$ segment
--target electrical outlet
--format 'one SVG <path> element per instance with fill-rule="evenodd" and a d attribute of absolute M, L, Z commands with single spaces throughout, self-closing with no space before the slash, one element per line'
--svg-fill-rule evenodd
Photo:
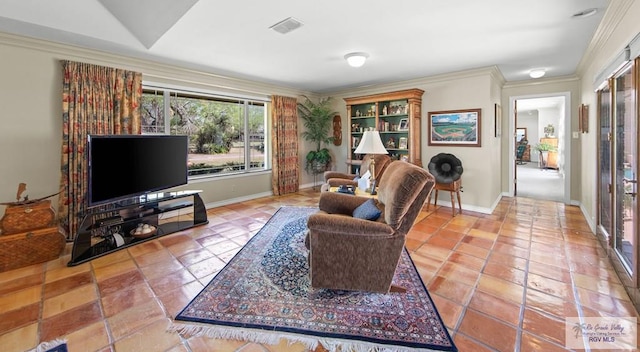
<path fill-rule="evenodd" d="M 575 131 L 571 133 L 573 134 L 572 135 L 573 139 L 578 139 L 579 137 L 579 132 Z"/>

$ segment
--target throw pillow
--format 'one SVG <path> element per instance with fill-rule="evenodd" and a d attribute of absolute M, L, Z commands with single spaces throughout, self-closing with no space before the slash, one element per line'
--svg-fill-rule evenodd
<path fill-rule="evenodd" d="M 364 219 L 369 220 L 376 220 L 381 216 L 381 211 L 377 207 L 375 203 L 374 199 L 369 199 L 354 210 L 352 216 L 356 218 Z"/>

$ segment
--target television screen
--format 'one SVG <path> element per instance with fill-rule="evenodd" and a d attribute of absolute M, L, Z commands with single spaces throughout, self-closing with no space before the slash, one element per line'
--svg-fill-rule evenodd
<path fill-rule="evenodd" d="M 90 135 L 88 139 L 88 178 L 89 182 L 88 201 L 90 207 L 172 187 L 187 184 L 187 176 L 188 140 L 187 136 L 152 135 Z"/>

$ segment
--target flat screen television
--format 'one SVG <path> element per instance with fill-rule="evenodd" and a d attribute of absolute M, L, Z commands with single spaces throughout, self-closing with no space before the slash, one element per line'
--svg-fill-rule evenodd
<path fill-rule="evenodd" d="M 88 140 L 88 206 L 92 207 L 173 187 L 186 184 L 187 176 L 188 140 L 187 136 L 165 135 L 89 135 Z"/>

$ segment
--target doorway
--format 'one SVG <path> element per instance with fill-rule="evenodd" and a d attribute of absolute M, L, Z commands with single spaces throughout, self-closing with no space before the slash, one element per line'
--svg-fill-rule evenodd
<path fill-rule="evenodd" d="M 570 112 L 570 94 L 567 92 L 555 94 L 511 97 L 510 111 L 511 121 L 510 126 L 513 138 L 510 139 L 510 149 L 511 153 L 510 168 L 510 194 L 514 196 L 548 200 L 570 204 L 570 198 L 570 139 L 571 135 Z M 524 134 L 526 141 L 526 150 L 522 155 L 518 154 L 518 146 L 522 152 L 522 141 Z"/>

